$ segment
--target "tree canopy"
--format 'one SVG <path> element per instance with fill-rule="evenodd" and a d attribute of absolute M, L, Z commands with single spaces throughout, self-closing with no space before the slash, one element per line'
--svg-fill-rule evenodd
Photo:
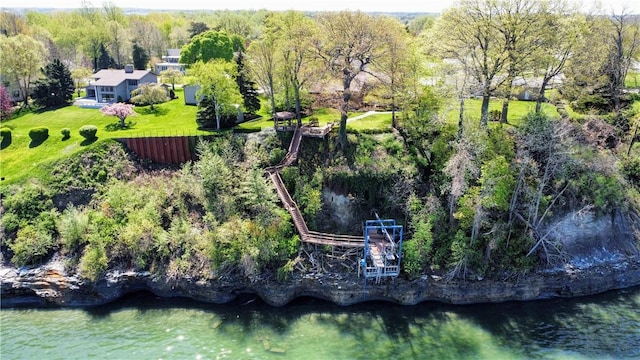
<path fill-rule="evenodd" d="M 33 96 L 34 100 L 39 106 L 46 107 L 52 107 L 67 104 L 72 99 L 75 88 L 73 79 L 69 70 L 59 59 L 55 59 L 45 67 L 42 71 L 44 78 L 38 80 L 35 85 Z"/>
<path fill-rule="evenodd" d="M 222 59 L 228 61 L 233 60 L 233 42 L 229 35 L 224 32 L 221 32 L 213 30 L 208 30 L 194 36 L 189 43 L 182 48 L 181 53 L 180 62 L 186 64 L 193 64 L 199 61 L 206 62 L 213 59 Z"/>

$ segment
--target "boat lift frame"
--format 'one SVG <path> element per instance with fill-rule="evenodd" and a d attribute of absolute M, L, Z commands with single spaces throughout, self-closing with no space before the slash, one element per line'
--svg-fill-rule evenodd
<path fill-rule="evenodd" d="M 376 283 L 379 283 L 382 277 L 396 277 L 400 274 L 402 252 L 403 230 L 403 226 L 397 224 L 396 219 L 381 219 L 376 212 L 376 220 L 369 220 L 365 221 L 364 237 L 364 246 L 363 255 L 359 262 L 358 271 L 358 277 L 362 271 L 364 279 L 376 278 Z"/>

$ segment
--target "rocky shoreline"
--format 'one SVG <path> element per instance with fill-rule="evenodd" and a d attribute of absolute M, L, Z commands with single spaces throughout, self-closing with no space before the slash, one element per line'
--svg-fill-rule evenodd
<path fill-rule="evenodd" d="M 210 280 L 180 279 L 176 281 L 147 272 L 124 271 L 111 271 L 94 283 L 66 273 L 61 262 L 54 261 L 42 266 L 30 269 L 0 266 L 0 303 L 2 307 L 28 306 L 85 307 L 104 305 L 131 293 L 139 291 L 149 291 L 161 297 L 184 297 L 211 303 L 228 303 L 242 295 L 254 294 L 272 306 L 282 306 L 299 297 L 313 297 L 346 306 L 366 301 L 386 301 L 404 305 L 413 305 L 427 301 L 433 301 L 454 304 L 496 303 L 510 301 L 526 301 L 555 298 L 579 297 L 640 285 L 640 255 L 628 257 L 620 256 L 582 266 L 574 265 L 538 271 L 518 278 L 504 279 L 447 280 L 429 274 L 414 280 L 398 279 L 383 279 L 380 284 L 374 284 L 371 280 L 365 285 L 364 280 L 354 275 L 334 273 L 297 275 L 285 283 L 277 282 L 272 276 L 251 282 L 246 279 L 233 277 Z"/>

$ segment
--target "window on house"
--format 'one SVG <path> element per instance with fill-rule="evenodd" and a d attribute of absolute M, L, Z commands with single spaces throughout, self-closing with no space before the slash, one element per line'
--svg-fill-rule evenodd
<path fill-rule="evenodd" d="M 130 79 L 126 80 L 128 81 L 128 85 L 131 86 L 137 86 L 138 84 L 138 80 Z"/>
<path fill-rule="evenodd" d="M 112 86 L 102 86 L 101 89 L 102 92 L 113 92 L 113 90 L 114 90 Z"/>

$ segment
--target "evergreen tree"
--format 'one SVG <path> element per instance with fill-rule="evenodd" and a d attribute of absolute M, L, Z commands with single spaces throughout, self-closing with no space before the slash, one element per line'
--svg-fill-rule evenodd
<path fill-rule="evenodd" d="M 256 83 L 249 79 L 244 63 L 245 57 L 243 52 L 238 52 L 236 57 L 237 69 L 237 75 L 236 79 L 239 90 L 243 98 L 243 102 L 245 111 L 250 114 L 255 114 L 260 108 L 260 103 Z"/>
<path fill-rule="evenodd" d="M 132 49 L 133 65 L 136 70 L 146 70 L 149 61 L 149 57 L 145 50 L 136 43 L 134 43 Z"/>
<path fill-rule="evenodd" d="M 196 116 L 196 122 L 199 128 L 203 129 L 214 128 L 216 127 L 216 119 L 214 103 L 210 97 L 206 96 L 200 100 L 198 104 L 198 108 Z"/>
<path fill-rule="evenodd" d="M 212 97 L 208 96 L 204 96 L 198 104 L 198 108 L 196 116 L 196 122 L 199 129 L 217 129 L 216 111 L 215 109 L 216 103 Z M 235 115 L 227 114 L 220 114 L 220 127 L 223 128 L 231 127 L 235 125 L 236 117 Z"/>
<path fill-rule="evenodd" d="M 75 88 L 73 79 L 69 70 L 59 59 L 55 59 L 45 67 L 42 71 L 44 78 L 37 80 L 33 95 L 34 100 L 39 106 L 48 107 L 58 106 L 66 104 L 72 99 Z"/>
<path fill-rule="evenodd" d="M 107 50 L 104 45 L 105 44 L 101 44 L 100 47 L 100 54 L 98 58 L 97 67 L 98 70 L 101 69 L 115 68 L 115 63 L 114 59 L 110 56 Z"/>

